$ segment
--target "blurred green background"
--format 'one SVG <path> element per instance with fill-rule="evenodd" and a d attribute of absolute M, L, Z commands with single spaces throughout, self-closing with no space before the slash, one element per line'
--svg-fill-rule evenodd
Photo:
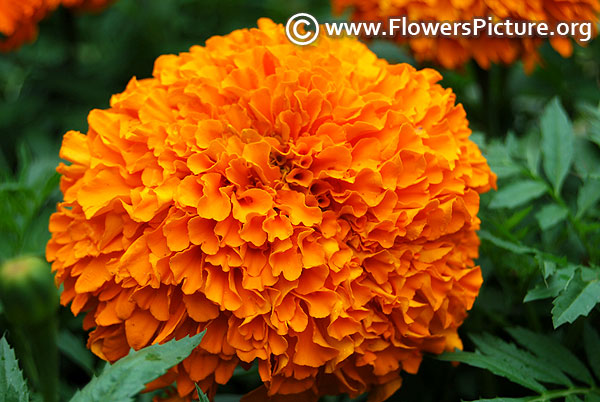
<path fill-rule="evenodd" d="M 266 16 L 281 24 L 296 12 L 309 12 L 322 21 L 333 19 L 328 1 L 230 0 L 120 0 L 99 14 L 77 14 L 62 8 L 41 22 L 38 40 L 12 53 L 0 54 L 0 260 L 26 254 L 43 255 L 48 235 L 47 222 L 61 196 L 55 171 L 61 137 L 68 129 L 87 131 L 86 114 L 93 108 L 107 108 L 110 96 L 122 91 L 131 77 L 150 77 L 154 60 L 161 54 L 182 52 L 214 35 L 226 34 L 235 29 L 256 26 L 256 19 Z M 494 66 L 487 72 L 472 64 L 459 71 L 442 71 L 444 86 L 453 88 L 465 108 L 476 138 L 500 177 L 500 185 L 527 180 L 552 181 L 540 169 L 540 115 L 550 100 L 557 97 L 572 121 L 575 140 L 574 163 L 561 194 L 550 191 L 519 203 L 488 207 L 495 194 L 486 195 L 481 203 L 483 227 L 490 235 L 483 240 L 480 260 L 486 281 L 472 313 L 461 330 L 467 351 L 474 348 L 467 334 L 487 331 L 506 339 L 505 327 L 520 325 L 541 333 L 550 333 L 581 357 L 582 319 L 553 333 L 551 316 L 552 302 L 546 299 L 523 304 L 526 292 L 553 277 L 538 270 L 548 253 L 554 253 L 557 276 L 570 267 L 584 265 L 598 276 L 599 218 L 597 203 L 600 196 L 600 160 L 598 149 L 600 142 L 600 41 L 594 41 L 586 48 L 577 47 L 572 58 L 563 59 L 546 44 L 541 51 L 544 64 L 527 76 L 519 63 L 510 67 Z M 528 391 L 486 371 L 463 364 L 458 367 L 427 357 L 418 375 L 404 375 L 404 385 L 392 401 L 458 401 L 484 397 L 525 395 Z M 82 329 L 82 316 L 74 318 L 67 308 L 58 310 L 58 332 L 60 400 L 67 400 L 77 388 L 84 386 L 102 365 L 85 347 L 86 335 Z M 219 393 L 217 401 L 232 401 L 259 385 L 256 372 L 238 373 Z M 416 63 L 404 50 L 388 42 L 374 41 L 368 45 L 387 61 Z M 554 204 L 573 210 L 548 228 L 534 214 L 541 208 Z M 498 240 L 535 247 L 540 253 L 511 253 Z M 0 335 L 10 328 L 0 306 Z M 587 320 L 597 327 L 597 307 Z M 328 401 L 347 400 L 344 396 L 323 398 Z M 586 210 L 580 213 L 581 202 L 587 202 Z M 138 398 L 149 401 L 148 394 Z"/>

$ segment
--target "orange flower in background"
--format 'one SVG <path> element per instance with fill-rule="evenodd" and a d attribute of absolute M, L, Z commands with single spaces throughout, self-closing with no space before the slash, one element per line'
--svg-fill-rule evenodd
<path fill-rule="evenodd" d="M 0 0 L 0 52 L 6 52 L 16 49 L 25 43 L 35 41 L 38 31 L 38 23 L 60 5 L 80 11 L 99 11 L 115 0 Z"/>
<path fill-rule="evenodd" d="M 39 21 L 45 17 L 48 12 L 55 8 L 59 0 L 0 0 L 0 51 L 9 51 L 22 45 L 23 43 L 33 41 L 37 35 L 37 25 Z"/>
<path fill-rule="evenodd" d="M 436 353 L 462 346 L 456 331 L 476 298 L 483 278 L 476 265 L 479 194 L 495 186 L 495 178 L 476 145 L 469 140 L 470 132 L 462 105 L 455 105 L 455 94 L 437 84 L 441 77 L 434 69 L 418 71 L 406 64 L 388 65 L 357 40 L 320 38 L 315 46 L 299 47 L 288 42 L 282 26 L 262 18 L 257 29 L 239 30 L 223 37 L 217 36 L 183 54 L 162 56 L 156 61 L 152 79 L 132 79 L 123 93 L 112 96 L 109 109 L 90 111 L 88 133 L 66 132 L 60 154 L 71 165 L 59 164 L 64 199 L 51 219 L 47 257 L 64 289 L 60 300 L 76 313 L 85 312 L 84 327 L 92 330 L 87 346 L 104 360 L 115 361 L 135 349 L 207 330 L 201 344 L 190 356 L 149 387 L 156 388 L 176 382 L 179 397 L 192 397 L 195 381 L 211 395 L 231 378 L 235 367 L 256 364 L 264 386 L 246 397 L 257 401 L 291 394 L 310 402 L 323 394 L 349 393 L 352 397 L 371 389 L 373 400 L 384 400 L 401 385 L 400 371 L 416 374 L 424 351 Z"/>
<path fill-rule="evenodd" d="M 495 19 L 509 19 L 513 21 L 546 21 L 551 28 L 560 22 L 593 22 L 593 32 L 595 36 L 600 9 L 600 0 L 547 0 L 525 1 L 499 0 L 332 0 L 334 11 L 340 13 L 348 8 L 352 10 L 352 19 L 374 21 L 395 17 L 406 16 L 409 21 L 464 21 L 491 16 Z M 396 37 L 397 42 L 406 42 L 417 61 L 432 61 L 445 68 L 456 69 L 473 59 L 483 68 L 488 69 L 492 63 L 501 64 L 510 64 L 520 59 L 523 60 L 526 70 L 531 71 L 539 61 L 538 48 L 544 41 L 539 38 L 494 38 L 483 34 L 476 38 L 426 38 L 422 37 L 406 38 Z M 549 40 L 554 49 L 564 57 L 570 57 L 573 51 L 571 39 L 556 37 Z"/>

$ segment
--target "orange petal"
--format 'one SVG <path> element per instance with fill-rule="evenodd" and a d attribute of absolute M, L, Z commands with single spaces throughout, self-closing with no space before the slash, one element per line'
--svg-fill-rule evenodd
<path fill-rule="evenodd" d="M 154 336 L 155 332 L 158 327 L 159 321 L 156 320 L 149 311 L 137 309 L 125 322 L 125 331 L 127 339 L 129 345 L 136 350 L 140 349 L 146 346 Z"/>

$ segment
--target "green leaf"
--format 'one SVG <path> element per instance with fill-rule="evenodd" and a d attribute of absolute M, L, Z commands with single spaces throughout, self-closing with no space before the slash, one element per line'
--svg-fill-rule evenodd
<path fill-rule="evenodd" d="M 497 165 L 492 168 L 492 171 L 496 174 L 499 179 L 503 179 L 511 177 L 518 175 L 521 171 L 521 169 L 516 163 L 512 162 L 511 164 Z"/>
<path fill-rule="evenodd" d="M 589 364 L 597 378 L 600 379 L 600 337 L 598 334 L 591 326 L 587 321 L 584 325 L 584 332 L 583 334 L 584 346 Z"/>
<path fill-rule="evenodd" d="M 552 317 L 554 326 L 556 328 L 567 322 L 571 323 L 580 316 L 585 316 L 594 308 L 596 304 L 600 302 L 600 281 L 596 279 L 589 281 L 584 281 L 581 276 L 581 271 L 577 271 L 565 290 L 553 301 Z"/>
<path fill-rule="evenodd" d="M 533 209 L 533 205 L 530 205 L 525 208 L 521 210 L 516 212 L 502 223 L 505 230 L 510 231 L 525 219 L 530 213 Z"/>
<path fill-rule="evenodd" d="M 539 135 L 531 133 L 525 138 L 525 154 L 527 165 L 529 169 L 533 174 L 537 176 L 539 171 L 539 165 L 541 157 L 540 142 Z"/>
<path fill-rule="evenodd" d="M 556 272 L 556 263 L 553 261 L 547 260 L 540 256 L 536 256 L 536 260 L 538 260 L 540 271 L 542 272 L 544 280 L 545 280 Z"/>
<path fill-rule="evenodd" d="M 505 144 L 496 141 L 489 144 L 486 148 L 486 158 L 491 169 L 500 179 L 514 176 L 520 173 L 522 169 L 514 162 Z"/>
<path fill-rule="evenodd" d="M 574 137 L 571 123 L 558 98 L 553 98 L 545 108 L 541 118 L 542 146 L 543 164 L 544 170 L 550 181 L 553 185 L 556 194 L 560 194 L 563 183 L 568 173 L 573 160 L 574 150 Z"/>
<path fill-rule="evenodd" d="M 563 373 L 560 368 L 552 365 L 544 364 L 539 358 L 528 352 L 518 348 L 513 344 L 487 334 L 477 336 L 472 335 L 471 338 L 479 350 L 484 354 L 492 358 L 502 361 L 508 366 L 512 367 L 514 371 L 533 380 L 549 383 L 560 384 L 568 386 L 573 384 Z"/>
<path fill-rule="evenodd" d="M 600 146 L 600 109 L 597 105 L 583 104 L 580 108 L 583 115 L 587 124 L 587 137 L 599 146 Z"/>
<path fill-rule="evenodd" d="M 542 207 L 535 215 L 541 229 L 546 230 L 552 227 L 562 221 L 565 220 L 568 215 L 568 210 L 556 204 L 547 204 Z"/>
<path fill-rule="evenodd" d="M 505 141 L 505 146 L 510 155 L 518 157 L 521 157 L 523 153 L 523 146 L 522 142 L 518 140 L 513 130 L 508 130 L 506 134 Z"/>
<path fill-rule="evenodd" d="M 0 402 L 29 402 L 29 391 L 15 356 L 14 352 L 9 345 L 4 336 L 0 340 Z"/>
<path fill-rule="evenodd" d="M 540 284 L 534 288 L 529 290 L 524 298 L 523 302 L 528 302 L 550 298 L 555 297 L 564 289 L 566 282 L 556 281 L 551 281 L 547 286 L 544 282 Z"/>
<path fill-rule="evenodd" d="M 506 398 L 498 397 L 500 398 L 485 399 L 481 399 L 473 401 L 471 402 L 525 402 L 529 400 L 529 398 Z"/>
<path fill-rule="evenodd" d="M 600 394 L 594 392 L 590 392 L 586 394 L 585 402 L 600 402 Z"/>
<path fill-rule="evenodd" d="M 584 178 L 590 177 L 591 178 L 600 179 L 600 152 L 598 151 L 598 147 L 593 146 L 590 142 L 582 138 L 576 138 L 575 143 L 575 148 L 577 156 L 574 163 L 577 173 Z"/>
<path fill-rule="evenodd" d="M 436 358 L 439 360 L 464 363 L 469 365 L 487 370 L 497 375 L 508 379 L 513 382 L 521 385 L 527 388 L 540 392 L 544 391 L 545 387 L 535 380 L 524 374 L 520 368 L 508 364 L 501 359 L 493 358 L 478 353 L 458 351 L 460 352 L 446 352 Z"/>
<path fill-rule="evenodd" d="M 541 361 L 545 361 L 550 365 L 558 368 L 567 374 L 571 375 L 575 378 L 586 382 L 591 385 L 594 382 L 591 374 L 584 364 L 570 351 L 554 339 L 550 337 L 535 333 L 524 328 L 510 328 L 506 331 L 521 345 L 536 355 Z"/>
<path fill-rule="evenodd" d="M 547 191 L 547 187 L 543 182 L 531 180 L 524 180 L 501 188 L 493 197 L 489 205 L 490 208 L 513 208 L 524 204 L 542 196 Z"/>
<path fill-rule="evenodd" d="M 195 383 L 195 386 L 199 399 L 200 402 L 210 402 L 208 398 L 198 385 L 199 384 Z"/>
<path fill-rule="evenodd" d="M 543 282 L 534 288 L 528 291 L 523 301 L 527 302 L 559 296 L 557 295 L 566 288 L 575 274 L 574 268 L 572 266 L 562 269 L 556 274 L 551 276 L 548 282 L 549 283 Z"/>
<path fill-rule="evenodd" d="M 577 212 L 576 217 L 578 218 L 582 216 L 592 207 L 600 200 L 600 180 L 596 179 L 588 179 L 584 184 L 579 190 L 578 194 L 577 203 Z"/>
<path fill-rule="evenodd" d="M 77 392 L 70 402 L 86 402 L 103 401 L 126 402 L 132 401 L 134 396 L 144 389 L 145 384 L 157 378 L 169 369 L 185 359 L 200 342 L 204 333 L 191 337 L 187 337 L 177 341 L 173 340 L 161 345 L 157 344 L 135 351 L 111 365 L 107 365 L 99 377 L 95 377 L 83 389 Z"/>
<path fill-rule="evenodd" d="M 518 254 L 531 254 L 536 253 L 536 250 L 518 243 L 512 242 L 499 238 L 491 233 L 484 230 L 477 232 L 482 240 L 486 240 L 490 242 L 496 246 L 512 252 Z"/>

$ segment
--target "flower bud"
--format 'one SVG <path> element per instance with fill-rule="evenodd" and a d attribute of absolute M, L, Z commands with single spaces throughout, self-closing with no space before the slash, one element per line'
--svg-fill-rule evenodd
<path fill-rule="evenodd" d="M 32 325 L 42 321 L 54 314 L 58 306 L 58 295 L 49 265 L 42 258 L 31 256 L 22 256 L 4 262 L 0 267 L 0 300 L 4 307 L 5 313 L 9 321 L 15 325 Z"/>

